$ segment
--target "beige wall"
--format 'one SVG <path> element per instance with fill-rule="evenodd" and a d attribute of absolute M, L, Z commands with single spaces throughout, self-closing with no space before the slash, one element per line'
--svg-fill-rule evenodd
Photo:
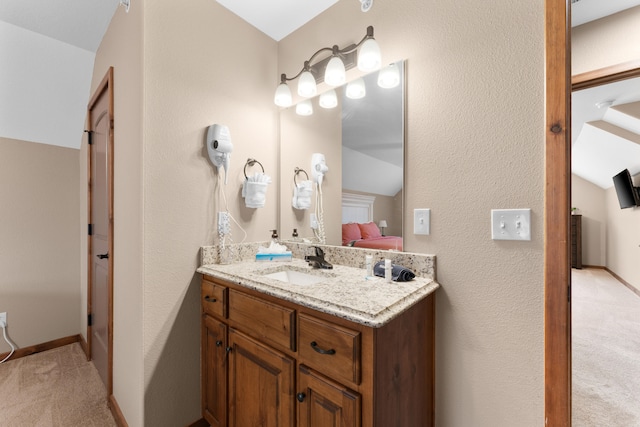
<path fill-rule="evenodd" d="M 578 207 L 578 213 L 582 215 L 582 263 L 586 265 L 595 266 L 606 266 L 607 254 L 607 228 L 608 230 L 607 209 L 605 195 L 605 190 L 587 181 L 582 178 L 572 174 L 571 207 Z"/>
<path fill-rule="evenodd" d="M 572 75 L 578 74 L 640 59 L 640 31 L 638 31 L 638 22 L 640 22 L 640 5 L 598 20 L 578 26 L 572 29 Z"/>
<path fill-rule="evenodd" d="M 607 252 L 607 267 L 613 272 L 640 291 L 640 271 L 638 268 L 638 260 L 640 257 L 640 207 L 633 208 L 621 209 L 618 201 L 616 192 L 614 186 L 606 191 L 606 203 L 608 224 L 607 229 L 607 240 L 606 244 Z M 636 175 L 635 180 L 635 186 L 640 186 L 640 177 Z"/>
<path fill-rule="evenodd" d="M 18 347 L 25 347 L 80 333 L 80 294 L 79 258 L 80 243 L 77 183 L 79 179 L 78 150 L 24 141 L 0 138 L 0 312 L 7 312 L 8 335 Z M 4 339 L 0 339 L 0 354 L 10 350 Z"/>
<path fill-rule="evenodd" d="M 408 85 L 405 206 L 405 230 L 411 230 L 413 208 L 432 208 L 431 236 L 405 235 L 405 250 L 437 254 L 438 281 L 442 284 L 437 296 L 437 345 L 436 424 L 440 426 L 532 426 L 544 423 L 543 332 L 543 50 L 543 4 L 539 2 L 466 2 L 463 8 L 456 2 L 427 2 L 416 0 L 395 2 L 377 2 L 369 13 L 360 13 L 357 3 L 342 1 L 279 44 L 279 72 L 294 73 L 317 48 L 333 44 L 343 45 L 360 40 L 367 25 L 372 24 L 386 63 L 406 57 Z M 532 242 L 500 242 L 490 240 L 490 209 L 524 207 L 532 208 Z"/>
<path fill-rule="evenodd" d="M 114 67 L 114 246 L 113 252 L 114 278 L 113 393 L 129 425 L 133 427 L 143 425 L 143 314 L 144 310 L 143 299 L 143 218 L 142 157 L 143 153 L 142 136 L 142 72 L 142 2 L 132 2 L 129 14 L 120 6 L 116 11 L 96 55 L 91 90 L 92 95 L 110 67 Z M 82 199 L 80 210 L 82 218 L 81 227 L 85 232 L 82 236 L 82 308 L 86 312 L 86 227 L 87 219 L 86 198 L 87 144 L 82 144 L 80 160 L 80 194 Z M 86 315 L 82 321 L 82 330 L 86 331 Z"/>
<path fill-rule="evenodd" d="M 186 425 L 200 418 L 200 320 L 198 258 L 200 246 L 214 243 L 216 212 L 225 209 L 216 185 L 216 176 L 207 156 L 204 142 L 207 126 L 216 123 L 228 125 L 234 145 L 228 182 L 224 188 L 231 213 L 248 233 L 247 241 L 267 240 L 277 225 L 278 196 L 277 185 L 278 152 L 277 147 L 277 109 L 273 104 L 273 89 L 276 82 L 277 43 L 212 0 L 194 0 L 187 3 L 164 0 L 145 3 L 144 26 L 144 150 L 142 183 L 144 188 L 144 336 L 145 426 L 177 426 Z M 249 157 L 259 160 L 274 180 L 267 193 L 267 206 L 259 209 L 247 209 L 240 195 L 244 164 Z M 232 232 L 233 241 L 239 242 L 244 234 L 234 225 Z"/>

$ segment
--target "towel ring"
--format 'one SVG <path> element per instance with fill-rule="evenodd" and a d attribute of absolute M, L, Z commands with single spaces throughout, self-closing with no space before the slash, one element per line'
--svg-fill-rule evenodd
<path fill-rule="evenodd" d="M 296 167 L 294 171 L 294 185 L 298 186 L 297 185 L 297 181 L 296 180 L 297 176 L 300 172 L 304 173 L 308 181 L 309 177 L 306 171 L 297 167 Z"/>
<path fill-rule="evenodd" d="M 254 159 L 250 158 L 248 158 L 246 163 L 244 167 L 244 173 L 245 179 L 248 179 L 248 177 L 246 173 L 246 170 L 247 166 L 254 166 L 256 162 L 258 164 L 259 164 L 262 170 L 262 173 L 266 172 L 265 171 L 263 165 L 258 161 Z"/>

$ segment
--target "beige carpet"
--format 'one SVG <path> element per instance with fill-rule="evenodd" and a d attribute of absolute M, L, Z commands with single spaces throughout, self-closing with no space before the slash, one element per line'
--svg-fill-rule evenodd
<path fill-rule="evenodd" d="M 112 427 L 116 426 L 106 403 L 106 390 L 93 364 L 88 362 L 78 343 L 65 346 L 0 364 L 0 426 L 21 427 Z"/>
<path fill-rule="evenodd" d="M 572 269 L 572 276 L 572 413 L 573 427 L 640 427 L 640 298 L 603 269 L 588 269 L 578 270 Z"/>

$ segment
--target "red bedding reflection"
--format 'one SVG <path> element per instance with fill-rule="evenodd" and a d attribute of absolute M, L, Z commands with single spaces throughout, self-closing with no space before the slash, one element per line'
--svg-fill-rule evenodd
<path fill-rule="evenodd" d="M 403 241 L 402 237 L 392 236 L 382 236 L 378 237 L 358 240 L 354 241 L 352 247 L 367 248 L 371 249 L 394 250 L 403 251 Z"/>

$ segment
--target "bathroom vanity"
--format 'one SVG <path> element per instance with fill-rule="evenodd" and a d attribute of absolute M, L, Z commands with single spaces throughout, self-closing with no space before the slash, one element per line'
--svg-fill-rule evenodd
<path fill-rule="evenodd" d="M 434 387 L 435 291 L 439 286 L 430 276 L 403 283 L 386 283 L 381 277 L 366 278 L 362 268 L 337 266 L 332 270 L 312 270 L 300 258 L 287 263 L 261 263 L 246 261 L 228 265 L 204 265 L 197 270 L 203 274 L 201 286 L 202 324 L 202 405 L 204 419 L 215 427 L 245 427 L 249 426 L 282 427 L 318 427 L 333 426 L 348 427 L 431 426 L 434 422 Z"/>

